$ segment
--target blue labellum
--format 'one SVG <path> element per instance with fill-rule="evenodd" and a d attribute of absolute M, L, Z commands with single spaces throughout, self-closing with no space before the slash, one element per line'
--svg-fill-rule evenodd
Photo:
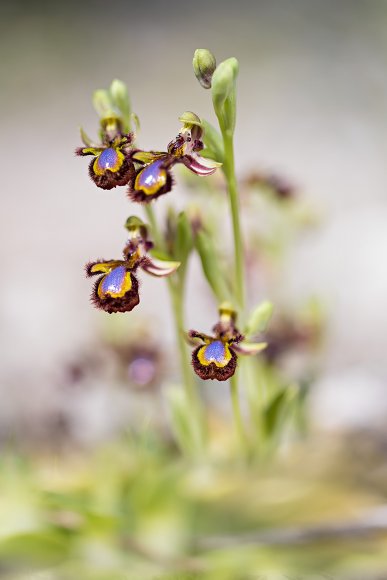
<path fill-rule="evenodd" d="M 219 363 L 223 362 L 225 355 L 225 349 L 224 344 L 220 341 L 214 341 L 209 344 L 205 349 L 204 353 L 204 357 L 208 362 L 215 361 Z"/>
<path fill-rule="evenodd" d="M 102 152 L 98 158 L 98 166 L 102 169 L 110 169 L 114 167 L 117 163 L 118 155 L 117 157 L 117 152 L 112 148 L 107 148 Z"/>
<path fill-rule="evenodd" d="M 162 168 L 163 159 L 154 162 L 150 164 L 142 170 L 139 176 L 139 185 L 149 188 L 156 186 L 160 177 L 160 171 Z"/>
<path fill-rule="evenodd" d="M 114 269 L 108 274 L 104 278 L 101 286 L 103 293 L 110 293 L 117 294 L 121 292 L 122 288 L 125 278 L 126 270 L 123 266 L 119 266 Z"/>

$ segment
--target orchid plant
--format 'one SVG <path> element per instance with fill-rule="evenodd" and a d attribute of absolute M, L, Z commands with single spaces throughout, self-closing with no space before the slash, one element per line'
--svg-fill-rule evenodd
<path fill-rule="evenodd" d="M 145 151 L 138 146 L 139 120 L 131 110 L 127 87 L 122 81 L 114 80 L 109 89 L 95 91 L 93 102 L 99 117 L 99 142 L 93 142 L 81 129 L 82 146 L 75 150 L 78 156 L 90 156 L 89 175 L 97 187 L 108 190 L 118 187 L 125 187 L 132 212 L 136 206 L 144 211 L 144 220 L 133 214 L 126 222 L 129 238 L 123 250 L 123 259 L 98 260 L 86 264 L 86 276 L 98 276 L 91 295 L 92 304 L 108 313 L 126 313 L 138 306 L 140 299 L 137 275 L 140 269 L 152 275 L 167 278 L 175 324 L 184 391 L 170 393 L 173 427 L 179 441 L 184 449 L 203 451 L 206 433 L 206 415 L 197 380 L 230 381 L 231 399 L 238 441 L 245 451 L 255 447 L 256 433 L 249 428 L 246 416 L 241 411 L 239 386 L 243 382 L 250 407 L 250 416 L 256 417 L 257 401 L 263 401 L 260 391 L 263 387 L 259 373 L 260 364 L 246 365 L 238 363 L 239 355 L 249 355 L 254 362 L 267 345 L 265 340 L 256 340 L 265 330 L 272 313 L 272 304 L 266 300 L 246 312 L 246 249 L 250 244 L 245 240 L 240 218 L 240 197 L 234 159 L 234 135 L 236 123 L 236 87 L 239 64 L 234 57 L 217 64 L 215 58 L 208 49 L 197 49 L 193 59 L 193 68 L 200 85 L 211 92 L 213 107 L 219 126 L 218 130 L 194 112 L 186 112 L 178 118 L 182 126 L 176 137 L 170 141 L 165 151 Z M 193 211 L 191 207 L 177 215 L 172 208 L 167 217 L 167 225 L 156 211 L 158 198 L 171 192 L 175 185 L 173 170 L 180 163 L 198 177 L 206 177 L 215 173 L 223 175 L 218 183 L 221 190 L 226 186 L 229 203 L 229 213 L 233 236 L 233 261 L 226 269 L 221 261 L 219 249 L 210 233 L 210 226 L 203 211 Z M 186 328 L 184 311 L 187 267 L 190 254 L 195 251 L 199 254 L 204 276 L 218 304 L 219 317 L 211 335 Z M 272 406 L 259 404 L 258 421 L 265 421 L 265 413 L 274 412 Z M 286 405 L 291 398 L 286 395 L 279 399 L 277 407 Z M 211 225 L 220 231 L 221 223 Z M 194 348 L 190 358 L 189 345 Z"/>

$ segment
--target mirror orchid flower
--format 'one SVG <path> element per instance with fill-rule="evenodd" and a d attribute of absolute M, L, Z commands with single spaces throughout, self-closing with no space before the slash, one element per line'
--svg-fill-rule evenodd
<path fill-rule="evenodd" d="M 92 156 L 93 158 L 89 165 L 89 175 L 96 185 L 102 189 L 109 190 L 117 186 L 127 185 L 129 181 L 133 179 L 135 174 L 135 169 L 131 156 L 133 149 L 133 145 L 134 135 L 131 133 L 123 134 L 120 118 L 110 117 L 101 120 L 101 144 L 98 145 L 92 144 L 83 132 L 81 133 L 85 146 L 77 148 L 75 152 L 77 156 Z"/>
<path fill-rule="evenodd" d="M 129 239 L 123 251 L 123 260 L 100 260 L 88 263 L 85 267 L 87 277 L 99 276 L 94 285 L 91 296 L 91 300 L 95 307 L 99 308 L 109 313 L 122 312 L 129 312 L 140 303 L 139 285 L 136 273 L 139 267 L 149 274 L 158 277 L 165 277 L 175 272 L 179 266 L 179 262 L 155 260 L 148 253 L 154 245 L 147 237 L 147 228 L 143 222 L 132 215 L 126 222 L 126 226 L 129 231 Z"/>
<path fill-rule="evenodd" d="M 199 155 L 204 146 L 202 141 L 203 131 L 200 120 L 194 113 L 186 113 L 185 117 L 189 120 L 184 122 L 182 129 L 175 139 L 170 142 L 166 152 L 148 151 L 135 151 L 132 156 L 133 161 L 140 164 L 134 179 L 129 185 L 129 196 L 132 201 L 148 203 L 171 190 L 173 184 L 172 169 L 175 165 L 181 163 L 193 172 L 200 176 L 207 176 L 213 174 L 222 164 Z"/>
<path fill-rule="evenodd" d="M 214 335 L 209 335 L 193 330 L 189 331 L 188 336 L 191 345 L 196 346 L 192 354 L 192 363 L 195 373 L 204 380 L 213 379 L 211 380 L 225 381 L 234 375 L 237 365 L 238 355 L 252 355 L 258 353 L 266 347 L 266 343 L 246 343 L 244 337 L 235 326 L 236 317 L 236 313 L 228 303 L 223 303 L 219 309 L 219 321 L 213 328 Z"/>

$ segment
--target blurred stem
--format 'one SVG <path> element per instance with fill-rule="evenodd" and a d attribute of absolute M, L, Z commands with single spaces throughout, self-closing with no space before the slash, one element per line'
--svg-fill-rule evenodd
<path fill-rule="evenodd" d="M 244 261 L 243 246 L 239 210 L 239 203 L 237 185 L 235 170 L 233 132 L 223 127 L 221 122 L 220 124 L 224 147 L 224 158 L 223 171 L 226 178 L 228 190 L 232 220 L 234 241 L 235 286 L 234 287 L 235 297 L 242 315 L 243 313 L 245 301 L 244 266 Z M 243 449 L 247 443 L 243 427 L 243 423 L 240 410 L 238 388 L 238 374 L 232 377 L 230 381 L 231 394 L 235 426 Z"/>
<path fill-rule="evenodd" d="M 243 449 L 246 444 L 246 439 L 239 401 L 238 384 L 237 376 L 235 375 L 230 378 L 230 384 L 232 404 L 235 426 L 238 438 Z"/>
<path fill-rule="evenodd" d="M 151 205 L 149 204 L 145 204 L 145 211 L 151 230 L 152 236 L 156 246 L 158 246 L 160 250 L 165 250 L 164 245 L 161 233 L 159 230 L 156 219 L 155 214 Z"/>
<path fill-rule="evenodd" d="M 199 409 L 199 403 L 196 393 L 194 377 L 189 361 L 189 355 L 186 343 L 184 337 L 185 328 L 184 315 L 184 308 L 185 280 L 176 273 L 175 275 L 167 278 L 167 281 L 171 302 L 175 328 L 177 345 L 179 350 L 180 363 L 181 373 L 185 389 L 188 402 Z M 156 245 L 160 250 L 165 251 L 165 245 L 163 237 L 159 229 L 153 209 L 150 204 L 145 204 L 145 212 L 151 228 L 153 239 Z"/>
<path fill-rule="evenodd" d="M 184 336 L 185 329 L 184 316 L 184 311 L 183 296 L 184 298 L 183 284 L 179 283 L 179 279 L 168 279 L 168 283 L 172 304 L 174 317 L 176 336 L 179 350 L 181 371 L 186 391 L 187 399 L 189 403 L 198 406 L 193 372 L 189 363 L 190 358 Z"/>
<path fill-rule="evenodd" d="M 239 210 L 239 201 L 235 171 L 233 135 L 230 131 L 221 128 L 224 146 L 224 161 L 223 170 L 226 178 L 229 196 L 232 220 L 234 241 L 235 284 L 235 294 L 239 307 L 243 313 L 245 298 L 245 287 L 244 280 L 245 276 L 244 267 L 244 257 L 242 237 Z"/>

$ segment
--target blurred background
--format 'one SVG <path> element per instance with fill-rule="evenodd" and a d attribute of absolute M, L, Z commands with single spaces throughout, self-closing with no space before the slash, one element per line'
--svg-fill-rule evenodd
<path fill-rule="evenodd" d="M 208 47 L 220 61 L 232 55 L 240 61 L 236 162 L 241 183 L 255 172 L 274 172 L 293 183 L 306 227 L 295 227 L 277 220 L 277 227 L 290 229 L 280 266 L 266 282 L 250 274 L 249 306 L 267 298 L 285 312 L 298 312 L 309 299 L 316 299 L 323 314 L 323 337 L 308 377 L 311 386 L 306 405 L 308 434 L 295 462 L 299 466 L 319 452 L 329 466 L 348 461 L 347 482 L 350 488 L 363 472 L 350 470 L 372 456 L 372 491 L 366 486 L 364 506 L 383 505 L 386 488 L 387 344 L 387 272 L 385 254 L 387 244 L 386 157 L 387 139 L 387 3 L 376 1 L 334 0 L 174 2 L 34 2 L 0 2 L 1 104 L 4 166 L 0 220 L 3 241 L 0 252 L 4 272 L 0 289 L 0 444 L 11 460 L 26 452 L 39 455 L 48 449 L 93 450 L 114 440 L 128 426 L 162 422 L 159 410 L 166 406 L 160 384 L 179 381 L 173 360 L 174 338 L 166 284 L 143 276 L 140 308 L 118 321 L 89 306 L 90 282 L 84 278 L 83 267 L 89 259 L 118 257 L 125 240 L 124 221 L 136 210 L 121 190 L 98 191 L 87 175 L 87 162 L 74 156 L 74 148 L 80 145 L 79 126 L 95 137 L 98 119 L 91 105 L 92 92 L 119 77 L 128 84 L 133 108 L 141 120 L 140 146 L 161 151 L 179 130 L 178 116 L 189 109 L 215 123 L 210 97 L 195 81 L 191 65 L 194 48 Z M 216 305 L 205 286 L 196 258 L 192 260 L 187 303 L 188 326 L 208 332 L 216 320 Z M 161 215 L 171 203 L 179 209 L 195 194 L 182 178 L 177 187 L 156 206 Z M 228 416 L 228 396 L 222 386 L 211 386 L 211 403 Z M 245 215 L 247 229 L 265 231 L 265 212 Z M 349 503 L 349 515 L 358 514 L 356 499 Z M 290 375 L 296 364 L 293 354 L 287 362 Z M 343 490 L 333 505 L 343 506 Z M 323 506 L 334 521 L 337 511 Z M 332 467 L 332 482 L 337 481 L 336 467 Z M 204 212 L 208 201 L 198 196 Z M 15 482 L 23 479 L 16 467 Z M 146 578 L 144 570 L 133 577 Z M 290 475 L 300 467 L 288 467 Z M 4 539 L 13 534 L 3 530 Z"/>

